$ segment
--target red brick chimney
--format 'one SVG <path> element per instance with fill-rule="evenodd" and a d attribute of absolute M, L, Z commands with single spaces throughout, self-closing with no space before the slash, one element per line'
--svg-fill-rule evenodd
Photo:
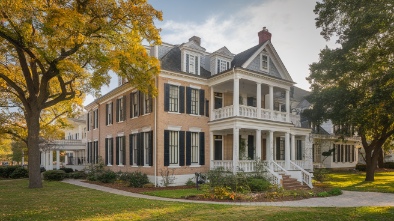
<path fill-rule="evenodd" d="M 268 40 L 272 41 L 271 40 L 272 35 L 265 26 L 264 28 L 263 26 L 263 30 L 259 32 L 258 31 L 259 40 L 259 44 L 260 44 Z"/>

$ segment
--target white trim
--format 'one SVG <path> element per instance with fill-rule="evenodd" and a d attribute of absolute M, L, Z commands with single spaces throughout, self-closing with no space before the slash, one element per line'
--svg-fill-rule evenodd
<path fill-rule="evenodd" d="M 105 137 L 107 138 L 112 138 L 112 134 L 110 134 Z"/>
<path fill-rule="evenodd" d="M 138 133 L 138 129 L 134 130 L 131 130 L 131 134 L 137 134 Z"/>
<path fill-rule="evenodd" d="M 181 168 L 181 166 L 175 164 L 173 165 L 170 164 L 168 167 L 169 168 Z"/>
<path fill-rule="evenodd" d="M 270 64 L 270 57 L 267 52 L 262 51 L 260 54 L 259 59 L 260 70 L 265 72 L 269 73 L 270 67 L 269 62 Z M 263 68 L 262 62 L 263 60 L 263 56 L 267 57 L 267 68 Z"/>
<path fill-rule="evenodd" d="M 195 89 L 201 89 L 201 87 L 200 86 L 192 85 L 190 83 L 189 87 Z"/>
<path fill-rule="evenodd" d="M 117 133 L 118 138 L 119 137 L 124 136 L 124 132 L 119 132 L 121 133 Z"/>
<path fill-rule="evenodd" d="M 167 83 L 175 86 L 181 86 L 181 83 L 171 81 L 167 81 Z"/>
<path fill-rule="evenodd" d="M 168 125 L 167 128 L 168 130 L 175 131 L 181 131 L 182 126 L 178 126 Z"/>
<path fill-rule="evenodd" d="M 258 56 L 268 44 L 268 40 L 267 42 L 260 46 L 260 47 L 253 55 L 249 57 L 247 61 L 242 65 L 242 68 L 247 68 L 254 59 L 254 58 Z"/>
<path fill-rule="evenodd" d="M 197 163 L 195 163 L 188 166 L 191 167 L 200 167 L 202 166 Z"/>
<path fill-rule="evenodd" d="M 147 126 L 142 128 L 142 132 L 148 132 L 152 130 L 151 127 L 152 126 Z"/>
<path fill-rule="evenodd" d="M 202 129 L 197 127 L 189 127 L 189 131 L 192 132 L 201 132 Z"/>

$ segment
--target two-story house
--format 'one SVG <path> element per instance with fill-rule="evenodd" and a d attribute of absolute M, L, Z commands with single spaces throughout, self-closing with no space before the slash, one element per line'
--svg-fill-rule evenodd
<path fill-rule="evenodd" d="M 255 170 L 256 162 L 261 161 L 275 183 L 281 184 L 282 174 L 290 175 L 312 187 L 311 181 L 312 159 L 312 147 L 309 128 L 301 128 L 300 115 L 292 111 L 297 102 L 293 102 L 294 83 L 271 42 L 271 33 L 265 28 L 258 33 L 258 44 L 238 54 L 231 53 L 225 46 L 211 53 L 204 48 L 199 37 L 193 36 L 188 42 L 178 45 L 164 44 L 147 48 L 150 54 L 161 60 L 161 74 L 155 79 L 158 90 L 158 96 L 154 98 L 137 90 L 120 79 L 118 87 L 87 105 L 87 159 L 89 163 L 98 163 L 101 156 L 108 169 L 116 171 L 140 171 L 147 174 L 153 183 L 158 184 L 162 178 L 161 173 L 169 169 L 174 170 L 175 184 L 183 184 L 196 173 L 207 172 L 210 168 L 223 167 L 233 172 L 241 171 L 250 172 Z"/>

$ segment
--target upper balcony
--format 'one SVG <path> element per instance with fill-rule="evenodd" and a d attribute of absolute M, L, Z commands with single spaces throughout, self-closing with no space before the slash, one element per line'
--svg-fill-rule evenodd
<path fill-rule="evenodd" d="M 292 98 L 291 84 L 287 82 L 270 81 L 266 79 L 253 78 L 240 74 L 236 75 L 226 77 L 228 78 L 211 85 L 211 101 L 213 101 L 213 105 L 211 105 L 211 111 L 210 120 L 212 121 L 235 117 L 240 117 L 252 119 L 266 120 L 284 123 L 291 123 L 295 125 L 295 127 L 301 127 L 300 115 L 289 111 L 296 107 L 299 102 Z"/>

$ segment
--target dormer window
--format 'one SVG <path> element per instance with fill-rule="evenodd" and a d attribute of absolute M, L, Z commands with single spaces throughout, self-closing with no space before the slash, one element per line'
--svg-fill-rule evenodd
<path fill-rule="evenodd" d="M 185 61 L 186 69 L 185 67 L 186 72 L 191 74 L 195 74 L 199 75 L 199 56 L 198 56 L 191 54 L 186 54 L 186 63 Z"/>
<path fill-rule="evenodd" d="M 217 73 L 219 73 L 229 69 L 230 67 L 230 62 L 220 59 L 217 59 Z"/>
<path fill-rule="evenodd" d="M 264 54 L 261 54 L 260 58 L 261 62 L 260 69 L 264 71 L 268 71 L 269 69 L 269 59 L 268 55 Z"/>

